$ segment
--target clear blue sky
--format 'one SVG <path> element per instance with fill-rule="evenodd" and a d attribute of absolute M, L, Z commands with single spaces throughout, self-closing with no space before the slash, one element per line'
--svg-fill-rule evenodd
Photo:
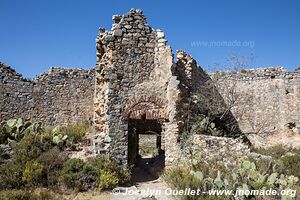
<path fill-rule="evenodd" d="M 113 14 L 120 14 L 125 13 L 133 7 L 142 9 L 147 17 L 150 26 L 163 30 L 173 50 L 182 49 L 193 55 L 202 67 L 209 70 L 215 63 L 224 64 L 230 53 L 246 56 L 253 54 L 254 58 L 253 66 L 257 67 L 266 66 L 284 66 L 290 70 L 294 69 L 300 65 L 300 2 L 296 0 L 229 0 L 225 1 L 215 0 L 186 0 L 182 1 L 150 0 L 131 1 L 127 0 L 26 0 L 0 0 L 0 60 L 12 66 L 19 72 L 28 77 L 33 77 L 47 70 L 52 66 L 91 68 L 95 63 L 95 40 L 99 27 L 111 28 Z M 241 46 L 237 46 L 219 43 L 224 42 L 241 42 Z M 216 42 L 206 44 L 204 42 Z"/>

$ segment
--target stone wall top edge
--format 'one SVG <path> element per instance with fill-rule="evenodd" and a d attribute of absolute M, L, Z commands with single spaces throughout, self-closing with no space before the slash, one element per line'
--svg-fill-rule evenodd
<path fill-rule="evenodd" d="M 210 73 L 210 76 L 217 78 L 226 79 L 233 79 L 248 80 L 269 79 L 300 79 L 300 72 L 299 70 L 293 71 L 289 71 L 282 67 L 268 67 L 264 68 L 248 69 L 243 69 L 240 71 L 235 72 L 231 71 L 221 71 Z"/>
<path fill-rule="evenodd" d="M 91 69 L 75 68 L 53 67 L 51 67 L 48 71 L 44 72 L 36 77 L 32 79 L 24 77 L 23 75 L 19 73 L 14 69 L 10 66 L 1 62 L 0 63 L 0 72 L 4 73 L 0 75 L 5 76 L 10 76 L 23 81 L 30 82 L 34 82 L 38 80 L 43 79 L 46 77 L 54 77 L 58 75 L 64 75 L 68 77 L 78 77 L 82 76 L 89 77 L 93 77 L 94 75 L 95 68 L 93 67 L 89 68 Z"/>
<path fill-rule="evenodd" d="M 108 34 L 112 33 L 112 31 L 119 27 L 116 25 L 120 25 L 123 21 L 131 22 L 129 21 L 137 20 L 141 20 L 145 22 L 147 18 L 146 17 L 141 9 L 137 9 L 131 8 L 129 12 L 126 13 L 121 15 L 119 14 L 115 14 L 112 16 L 112 20 L 115 22 L 112 25 L 111 30 L 106 32 Z M 105 31 L 105 28 L 100 27 L 99 30 L 101 31 Z M 137 17 L 139 18 L 135 18 L 135 16 Z"/>
<path fill-rule="evenodd" d="M 132 9 L 128 12 L 122 15 L 116 14 L 112 16 L 112 20 L 114 21 L 110 30 L 106 30 L 105 28 L 101 27 L 99 28 L 99 32 L 97 37 L 96 39 L 96 43 L 98 43 L 98 41 L 103 41 L 101 42 L 106 43 L 114 41 L 114 38 L 123 37 L 124 30 L 128 31 L 128 29 L 131 29 L 132 22 L 137 22 L 136 24 L 138 25 L 138 29 L 143 29 L 147 34 L 150 33 L 154 33 L 157 35 L 158 39 L 165 39 L 165 37 L 164 32 L 159 29 L 155 29 L 150 26 L 147 21 L 147 17 L 144 15 L 142 10 L 141 9 L 137 9 L 131 8 Z M 134 33 L 129 31 L 129 34 Z"/>
<path fill-rule="evenodd" d="M 77 68 L 73 68 L 55 67 L 51 67 L 48 71 L 44 72 L 35 78 L 34 81 L 40 80 L 45 78 L 46 77 L 55 77 L 59 78 L 59 75 L 63 76 L 72 77 L 89 76 L 93 77 L 94 75 L 95 68 L 94 67 L 89 69 Z"/>
<path fill-rule="evenodd" d="M 15 78 L 14 79 L 23 81 L 27 82 L 31 82 L 31 79 L 25 77 L 20 73 L 16 72 L 16 70 L 11 67 L 11 66 L 0 61 L 0 75 L 2 75 L 1 78 L 2 79 L 8 76 L 11 77 Z"/>

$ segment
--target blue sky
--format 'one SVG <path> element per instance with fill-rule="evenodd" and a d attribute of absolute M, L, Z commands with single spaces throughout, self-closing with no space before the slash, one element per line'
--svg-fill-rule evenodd
<path fill-rule="evenodd" d="M 0 0 L 0 60 L 8 64 L 27 77 L 33 77 L 47 70 L 52 66 L 91 68 L 95 63 L 95 40 L 99 27 L 111 28 L 113 14 L 124 14 L 132 8 L 141 8 L 146 16 L 151 27 L 163 30 L 173 50 L 182 49 L 191 54 L 204 69 L 211 70 L 215 64 L 223 64 L 231 53 L 243 56 L 253 56 L 252 67 L 277 66 L 283 66 L 291 70 L 300 66 L 300 2 L 296 0 L 230 0 L 224 1 L 218 0 L 187 0 L 183 1 L 151 0 L 136 1 L 122 0 L 110 0 L 104 1 L 94 0 Z"/>

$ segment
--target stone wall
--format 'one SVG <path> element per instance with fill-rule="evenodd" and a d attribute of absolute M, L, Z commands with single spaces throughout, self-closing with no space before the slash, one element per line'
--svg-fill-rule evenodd
<path fill-rule="evenodd" d="M 57 68 L 52 68 L 51 70 L 41 75 L 34 80 L 34 84 L 32 96 L 34 104 L 34 109 L 32 117 L 36 120 L 42 119 L 44 123 L 51 125 L 71 123 L 91 123 L 93 118 L 94 80 L 94 70 L 69 69 Z"/>
<path fill-rule="evenodd" d="M 181 155 L 178 165 L 186 166 L 188 162 L 189 163 L 194 164 L 199 164 L 199 160 L 205 163 L 213 163 L 232 167 L 236 166 L 242 160 L 246 158 L 250 158 L 256 160 L 264 159 L 272 160 L 272 157 L 252 152 L 250 147 L 241 141 L 242 140 L 226 137 L 220 137 L 204 135 L 194 135 L 189 138 L 188 142 L 189 146 L 185 146 L 184 150 Z"/>
<path fill-rule="evenodd" d="M 275 67 L 277 68 L 269 68 L 250 70 L 243 70 L 237 73 L 225 73 L 212 76 L 218 78 L 217 84 L 222 95 L 227 101 L 233 97 L 235 101 L 232 111 L 236 117 L 243 132 L 248 133 L 257 133 L 261 134 L 274 132 L 288 128 L 292 129 L 299 134 L 300 130 L 300 71 L 289 72 L 281 68 Z M 228 90 L 234 89 L 233 94 Z"/>
<path fill-rule="evenodd" d="M 215 162 L 224 164 L 232 166 L 236 165 L 238 160 L 248 156 L 254 157 L 251 155 L 250 148 L 246 145 L 242 143 L 242 142 L 232 138 L 219 137 L 203 135 L 194 135 L 192 139 L 191 151 L 195 160 L 196 158 L 198 163 L 200 160 L 204 162 Z"/>
<path fill-rule="evenodd" d="M 33 108 L 32 92 L 33 88 L 33 82 L 30 80 L 23 77 L 10 67 L 0 62 L 0 121 L 6 119 L 15 117 L 19 117 L 26 118 L 31 115 L 31 111 Z"/>
<path fill-rule="evenodd" d="M 33 80 L 25 79 L 13 69 L 6 65 L 1 63 L 0 68 L 1 75 L 0 76 L 0 109 L 0 121 L 7 119 L 20 117 L 25 119 L 43 122 L 46 125 L 53 125 L 71 123 L 85 123 L 91 121 L 93 115 L 94 81 L 94 71 L 92 70 L 73 69 L 53 68 L 47 72 L 44 73 Z"/>
<path fill-rule="evenodd" d="M 183 51 L 177 51 L 177 59 L 175 64 L 174 73 L 179 81 L 180 96 L 180 100 L 179 104 L 178 108 L 177 106 L 178 114 L 183 121 L 180 121 L 180 128 L 181 132 L 188 132 L 194 123 L 199 120 L 199 114 L 209 115 L 214 118 L 214 122 L 219 129 L 223 130 L 223 136 L 230 137 L 236 137 L 240 136 L 241 132 L 238 123 L 232 113 L 229 111 L 227 109 L 226 103 L 223 98 L 211 77 L 199 66 L 197 64 L 196 60 L 192 56 L 188 54 Z"/>
<path fill-rule="evenodd" d="M 183 51 L 176 51 L 176 62 L 174 61 L 172 51 L 165 38 L 163 33 L 160 29 L 155 30 L 148 25 L 146 19 L 141 10 L 132 10 L 126 14 L 113 16 L 114 23 L 110 31 L 100 28 L 96 42 L 97 54 L 96 77 L 95 106 L 95 125 L 96 133 L 94 138 L 95 152 L 103 154 L 108 153 L 119 160 L 121 163 L 126 164 L 137 145 L 130 143 L 137 133 L 134 131 L 139 130 L 147 131 L 146 128 L 153 132 L 153 129 L 158 130 L 161 128 L 160 134 L 162 139 L 162 147 L 165 152 L 165 163 L 168 167 L 177 159 L 180 154 L 180 135 L 185 129 L 185 123 L 190 103 L 190 97 L 198 93 L 210 94 L 211 98 L 224 103 L 219 94 L 211 93 L 209 87 L 204 87 L 199 89 L 201 85 L 206 85 L 211 78 L 200 68 L 192 57 Z M 149 122 L 153 123 L 157 122 L 156 127 L 150 126 Z M 159 123 L 162 127 L 157 127 Z"/>
<path fill-rule="evenodd" d="M 179 151 L 177 144 L 177 139 L 174 133 L 178 131 L 175 117 L 176 113 L 176 99 L 178 97 L 176 77 L 172 77 L 173 57 L 172 52 L 170 47 L 166 45 L 166 41 L 163 33 L 159 30 L 155 30 L 148 26 L 146 19 L 141 10 L 136 10 L 132 9 L 128 14 L 112 16 L 115 23 L 110 31 L 100 29 L 96 44 L 98 57 L 96 69 L 95 124 L 96 127 L 95 144 L 98 153 L 108 152 L 107 151 L 123 163 L 127 163 L 128 153 L 128 143 L 131 136 L 128 132 L 132 131 L 128 125 L 130 119 L 141 119 L 144 115 L 146 120 L 160 120 L 164 130 L 162 136 L 165 144 L 166 154 L 166 158 L 170 163 L 176 156 L 176 152 Z"/>

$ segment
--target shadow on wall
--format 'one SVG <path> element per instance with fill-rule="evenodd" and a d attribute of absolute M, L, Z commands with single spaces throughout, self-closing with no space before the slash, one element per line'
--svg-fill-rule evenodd
<path fill-rule="evenodd" d="M 186 120 L 181 126 L 182 132 L 193 132 L 197 134 L 202 134 L 226 137 L 240 138 L 241 137 L 248 142 L 247 138 L 243 134 L 239 127 L 238 122 L 230 110 L 231 106 L 226 104 L 223 98 L 219 92 L 214 81 L 210 77 L 196 62 L 192 57 L 183 51 L 177 51 L 177 60 L 174 72 L 180 80 L 181 100 L 180 104 L 183 106 L 180 109 L 179 116 Z"/>

